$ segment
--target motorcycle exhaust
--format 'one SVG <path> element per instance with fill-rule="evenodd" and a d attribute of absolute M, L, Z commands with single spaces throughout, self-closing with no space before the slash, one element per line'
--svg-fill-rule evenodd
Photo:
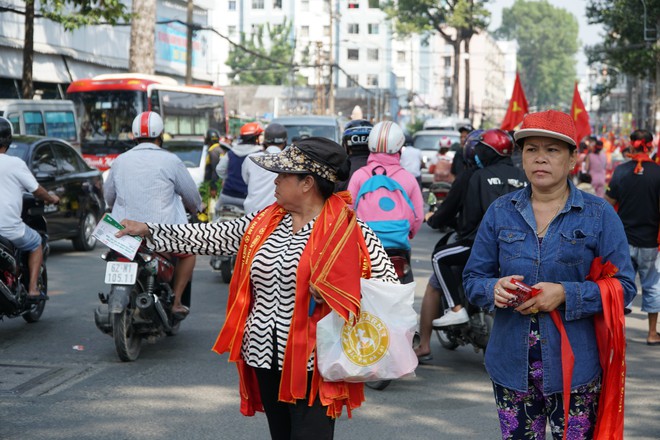
<path fill-rule="evenodd" d="M 4 282 L 0 281 L 0 310 L 9 312 L 13 312 L 18 306 L 18 302 L 16 298 L 9 288 Z"/>
<path fill-rule="evenodd" d="M 0 270 L 12 273 L 16 272 L 17 265 L 16 260 L 13 255 L 4 248 L 0 247 Z"/>
<path fill-rule="evenodd" d="M 141 317 L 146 320 L 155 321 L 160 321 L 165 331 L 169 331 L 171 329 L 168 321 L 167 315 L 161 303 L 154 295 L 143 292 L 136 297 L 136 306 L 138 309 Z"/>
<path fill-rule="evenodd" d="M 110 322 L 110 314 L 108 310 L 108 305 L 103 305 L 96 308 L 94 312 L 94 317 L 95 323 L 98 329 L 104 333 L 108 334 L 112 334 L 112 325 Z"/>

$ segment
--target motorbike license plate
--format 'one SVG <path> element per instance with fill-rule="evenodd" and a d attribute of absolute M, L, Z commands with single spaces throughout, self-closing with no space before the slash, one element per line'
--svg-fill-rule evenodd
<path fill-rule="evenodd" d="M 105 283 L 110 284 L 131 285 L 135 283 L 136 281 L 138 269 L 138 264 L 134 262 L 118 262 L 114 261 L 112 262 L 108 262 L 106 266 Z"/>

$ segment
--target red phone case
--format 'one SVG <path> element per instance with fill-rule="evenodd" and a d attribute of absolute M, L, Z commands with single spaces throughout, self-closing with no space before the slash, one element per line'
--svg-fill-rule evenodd
<path fill-rule="evenodd" d="M 518 307 L 529 299 L 540 290 L 532 287 L 518 280 L 511 278 L 510 282 L 518 288 L 516 290 L 504 289 L 509 293 L 516 295 L 516 298 L 509 300 L 508 304 L 512 307 Z"/>

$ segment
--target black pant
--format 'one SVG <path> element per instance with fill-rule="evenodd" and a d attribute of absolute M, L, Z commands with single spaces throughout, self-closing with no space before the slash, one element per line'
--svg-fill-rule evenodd
<path fill-rule="evenodd" d="M 269 369 L 255 368 L 256 375 L 264 408 L 268 421 L 270 433 L 273 440 L 333 440 L 335 420 L 326 415 L 327 408 L 322 406 L 318 397 L 312 406 L 308 406 L 308 399 L 302 399 L 293 404 L 286 403 L 278 401 L 279 388 L 281 379 L 281 371 L 277 370 L 275 365 L 275 369 Z M 312 372 L 308 372 L 308 390 L 311 380 Z"/>
<path fill-rule="evenodd" d="M 438 247 L 434 251 L 432 259 L 432 265 L 434 273 L 442 289 L 448 307 L 452 308 L 463 303 L 463 299 L 461 295 L 461 288 L 462 278 L 455 273 L 457 265 L 461 270 L 465 266 L 470 255 L 472 244 L 472 240 L 460 240 L 453 243 Z"/>

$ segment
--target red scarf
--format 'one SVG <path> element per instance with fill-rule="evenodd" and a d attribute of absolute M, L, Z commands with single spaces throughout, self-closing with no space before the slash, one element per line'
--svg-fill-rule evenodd
<path fill-rule="evenodd" d="M 623 417 L 625 370 L 625 326 L 623 296 L 623 291 L 620 281 L 612 276 L 619 270 L 609 262 L 603 264 L 600 256 L 593 260 L 587 279 L 597 283 L 601 293 L 603 312 L 595 315 L 594 319 L 599 358 L 603 374 L 594 439 L 623 440 Z M 561 344 L 564 414 L 564 426 L 563 439 L 566 439 L 568 426 L 572 377 L 575 359 L 564 325 L 558 310 L 554 309 L 550 315 L 560 334 Z M 533 297 L 541 291 L 532 292 Z"/>
<path fill-rule="evenodd" d="M 623 440 L 625 377 L 626 372 L 625 355 L 626 344 L 625 337 L 624 298 L 623 289 L 619 280 L 612 276 L 619 270 L 611 262 L 602 263 L 602 257 L 597 257 L 592 263 L 587 279 L 596 282 L 600 289 L 603 308 L 603 313 L 596 314 L 594 319 L 600 362 L 603 371 L 601 392 L 598 405 L 598 413 L 594 436 L 595 440 Z"/>
<path fill-rule="evenodd" d="M 360 301 L 360 277 L 370 277 L 371 268 L 368 250 L 354 213 L 347 205 L 350 196 L 345 192 L 332 195 L 325 203 L 315 223 L 310 237 L 299 262 L 293 315 L 285 352 L 278 400 L 292 403 L 307 396 L 310 406 L 318 395 L 322 404 L 328 407 L 327 414 L 334 418 L 339 417 L 345 405 L 350 418 L 352 409 L 360 406 L 364 398 L 363 384 L 340 382 L 324 382 L 315 365 L 309 394 L 307 388 L 307 363 L 316 346 L 316 323 L 332 309 L 346 319 L 353 315 L 359 315 Z M 245 324 L 251 305 L 250 267 L 256 252 L 281 221 L 287 211 L 275 203 L 259 213 L 250 224 L 243 237 L 237 257 L 237 261 L 230 285 L 226 320 L 212 349 L 217 353 L 229 352 L 229 361 L 237 364 L 239 375 L 242 414 L 250 416 L 263 409 L 255 373 L 241 358 L 241 348 Z M 326 301 L 316 306 L 312 316 L 308 314 L 311 297 L 309 289 L 313 285 Z"/>
<path fill-rule="evenodd" d="M 634 174 L 640 175 L 643 174 L 643 169 L 642 162 L 653 162 L 646 152 L 637 152 L 639 153 L 629 154 L 628 155 L 629 158 L 634 161 L 637 161 L 637 165 L 634 169 Z"/>

